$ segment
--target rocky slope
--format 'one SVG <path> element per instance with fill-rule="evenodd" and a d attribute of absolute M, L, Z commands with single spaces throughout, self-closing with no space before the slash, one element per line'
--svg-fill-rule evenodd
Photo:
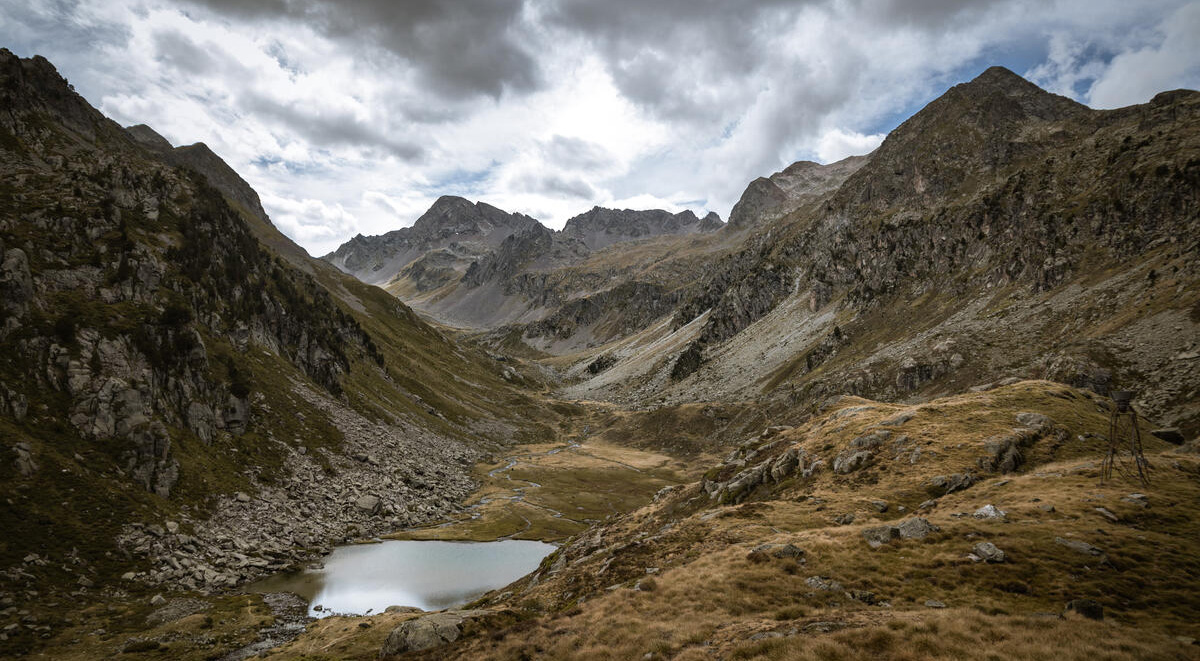
<path fill-rule="evenodd" d="M 512 368 L 457 346 L 386 294 L 307 256 L 271 226 L 252 189 L 203 144 L 175 150 L 145 127 L 124 130 L 87 105 L 43 58 L 22 59 L 0 49 L 0 428 L 7 456 L 0 464 L 0 515 L 8 535 L 0 543 L 0 591 L 7 607 L 24 608 L 29 595 L 72 593 L 78 600 L 104 594 L 123 573 L 129 586 L 218 589 L 304 558 L 338 541 L 447 515 L 471 489 L 469 471 L 478 454 L 538 430 L 536 420 L 549 418 L 508 383 L 523 378 Z M 9 650 L 28 649 L 33 636 L 10 636 L 0 640 Z"/>
<path fill-rule="evenodd" d="M 747 439 L 698 482 L 661 491 L 652 505 L 581 534 L 546 560 L 535 574 L 468 606 L 482 611 L 457 640 L 403 658 L 897 658 L 981 658 L 980 649 L 1008 658 L 1037 658 L 1065 653 L 1079 659 L 1120 649 L 1113 658 L 1194 658 L 1196 610 L 1197 456 L 1152 439 L 1148 451 L 1157 470 L 1149 487 L 1123 477 L 1101 483 L 1098 464 L 1105 447 L 1110 402 L 1094 394 L 1043 381 L 1031 381 L 906 407 L 850 397 L 828 400 L 814 416 L 795 427 L 775 426 Z M 415 649 L 379 632 L 374 638 L 386 654 Z M 299 648 L 283 648 L 281 658 L 299 658 Z M 411 632 L 421 619 L 395 629 Z"/>
<path fill-rule="evenodd" d="M 715 213 L 701 219 L 689 210 L 675 214 L 660 210 L 637 211 L 596 208 L 569 220 L 561 231 L 553 231 L 524 216 L 512 216 L 525 222 L 504 224 L 504 231 L 486 230 L 486 240 L 465 241 L 470 237 L 482 237 L 474 218 L 479 208 L 494 209 L 482 203 L 473 205 L 459 198 L 442 198 L 413 226 L 377 237 L 357 237 L 323 259 L 368 282 L 378 283 L 417 310 L 443 323 L 477 330 L 511 326 L 505 333 L 518 337 L 530 333 L 527 343 L 542 350 L 563 351 L 556 343 L 566 341 L 566 347 L 583 347 L 612 339 L 612 332 L 602 332 L 599 337 L 565 331 L 569 319 L 575 327 L 589 326 L 589 321 L 573 318 L 572 308 L 604 309 L 600 315 L 618 316 L 635 303 L 607 290 L 611 274 L 597 273 L 589 264 L 613 259 L 636 243 L 638 251 L 648 244 L 657 245 L 660 256 L 671 252 L 672 237 L 685 244 L 704 239 L 725 225 Z M 638 284 L 652 287 L 675 303 L 678 283 L 643 277 Z M 639 315 L 608 328 L 641 328 L 648 320 Z M 410 238 L 414 234 L 439 236 L 444 240 L 418 242 Z M 655 315 L 666 314 L 666 309 L 655 309 Z M 454 243 L 446 243 L 445 236 L 454 236 Z"/>
<path fill-rule="evenodd" d="M 637 339 L 602 348 L 612 367 L 596 377 L 583 371 L 597 353 L 581 356 L 570 372 L 588 380 L 569 390 L 573 396 L 614 398 L 636 402 L 763 398 L 785 408 L 826 394 L 847 391 L 890 399 L 925 397 L 1011 376 L 1047 376 L 1103 392 L 1113 383 L 1140 391 L 1148 411 L 1193 433 L 1200 431 L 1195 384 L 1200 377 L 1196 353 L 1198 276 L 1196 262 L 1200 192 L 1200 135 L 1195 131 L 1200 95 L 1187 90 L 1160 94 L 1146 105 L 1099 112 L 1043 91 L 1004 69 L 990 69 L 972 82 L 955 87 L 895 130 L 842 184 L 773 220 L 769 210 L 739 249 L 729 252 L 678 307 L 673 323 L 650 329 Z"/>
<path fill-rule="evenodd" d="M 400 271 L 429 253 L 437 253 L 445 262 L 461 264 L 460 271 L 480 256 L 490 253 L 511 235 L 539 225 L 535 219 L 519 214 L 510 214 L 485 203 L 472 203 L 460 197 L 442 196 L 411 226 L 373 237 L 357 236 L 323 259 L 368 283 L 382 285 L 393 279 Z"/>

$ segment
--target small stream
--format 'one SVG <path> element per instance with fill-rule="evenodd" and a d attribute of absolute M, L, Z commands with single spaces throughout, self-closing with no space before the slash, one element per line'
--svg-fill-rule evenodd
<path fill-rule="evenodd" d="M 381 542 L 338 547 L 324 559 L 324 568 L 268 577 L 249 586 L 250 590 L 263 593 L 292 592 L 309 601 L 309 614 L 319 617 L 331 614 L 363 614 L 380 612 L 392 605 L 409 606 L 431 611 L 462 605 L 491 590 L 502 587 L 536 569 L 543 558 L 555 550 L 553 545 L 535 541 L 505 540 L 490 542 L 462 542 L 385 540 Z"/>

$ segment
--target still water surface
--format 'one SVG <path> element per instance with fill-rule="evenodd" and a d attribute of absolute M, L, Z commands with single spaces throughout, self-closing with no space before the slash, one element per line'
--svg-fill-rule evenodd
<path fill-rule="evenodd" d="M 460 542 L 387 540 L 380 543 L 339 547 L 324 559 L 324 569 L 268 577 L 249 586 L 255 592 L 293 592 L 309 600 L 311 615 L 321 616 L 332 612 L 352 614 L 383 611 L 389 605 L 413 606 L 426 610 L 438 610 L 466 603 L 490 590 L 502 587 L 537 568 L 541 560 L 555 550 L 555 546 L 536 541 L 506 540 L 491 542 Z M 324 607 L 320 612 L 312 610 L 317 605 Z"/>

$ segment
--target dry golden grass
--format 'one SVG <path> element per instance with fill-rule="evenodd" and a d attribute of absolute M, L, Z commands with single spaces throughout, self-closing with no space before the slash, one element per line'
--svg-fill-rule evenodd
<path fill-rule="evenodd" d="M 916 406 L 897 406 L 848 398 L 802 427 L 787 432 L 763 457 L 796 445 L 828 462 L 852 440 L 899 411 L 912 410 L 915 417 L 892 430 L 923 451 L 917 463 L 893 459 L 886 444 L 873 466 L 847 476 L 821 471 L 814 478 L 765 487 L 740 506 L 716 506 L 695 485 L 580 536 L 599 540 L 576 554 L 567 546 L 567 568 L 556 575 L 541 574 L 539 584 L 519 583 L 512 604 L 535 616 L 517 632 L 496 631 L 472 637 L 440 652 L 444 658 L 636 659 L 640 658 L 821 659 L 1197 658 L 1200 648 L 1186 646 L 1174 637 L 1200 637 L 1200 558 L 1194 546 L 1200 535 L 1200 467 L 1195 456 L 1174 454 L 1157 442 L 1150 448 L 1155 477 L 1148 487 L 1122 480 L 1100 484 L 1098 460 L 1108 412 L 1095 396 L 1047 382 L 1026 382 L 991 391 L 947 398 Z M 865 528 L 913 516 L 918 504 L 930 498 L 927 482 L 931 475 L 970 471 L 978 481 L 969 489 L 941 497 L 932 509 L 919 513 L 941 529 L 922 540 L 899 540 L 872 550 L 861 535 Z M 1028 411 L 1049 415 L 1057 428 L 1024 448 L 1025 464 L 1014 474 L 998 475 L 979 468 L 985 438 L 1017 428 L 1015 414 Z M 1106 620 L 1058 619 L 1067 601 L 1092 598 L 1104 605 Z M 1009 556 L 1003 564 L 976 563 L 965 557 L 979 541 L 992 541 Z M 761 544 L 793 543 L 806 551 L 805 564 L 752 551 Z M 1008 512 L 1005 521 L 975 519 L 970 513 L 989 503 Z M 1102 557 L 1076 552 L 1056 539 L 1081 540 L 1104 550 Z M 840 582 L 841 590 L 822 591 L 805 582 L 814 575 Z M 1146 494 L 1149 507 L 1121 500 L 1133 491 Z M 850 525 L 833 524 L 833 516 L 849 512 L 857 516 Z M 654 590 L 633 589 L 653 571 Z M 873 499 L 887 500 L 889 509 L 882 514 L 870 505 Z M 927 599 L 946 603 L 946 611 L 925 606 Z M 1119 519 L 1112 522 L 1095 508 L 1104 507 Z"/>

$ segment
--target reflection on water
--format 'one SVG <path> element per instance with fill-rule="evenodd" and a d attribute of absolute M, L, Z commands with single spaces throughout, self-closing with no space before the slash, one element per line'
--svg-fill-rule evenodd
<path fill-rule="evenodd" d="M 463 604 L 490 590 L 502 587 L 537 568 L 541 560 L 555 549 L 553 545 L 532 541 L 508 540 L 481 543 L 459 542 L 389 540 L 380 543 L 338 547 L 326 558 L 324 569 L 272 576 L 249 586 L 255 592 L 295 592 L 310 601 L 310 614 L 319 615 L 329 612 L 362 614 L 369 610 L 379 612 L 391 605 L 413 606 L 426 610 L 437 610 Z M 311 609 L 319 604 L 326 610 L 319 613 Z"/>

